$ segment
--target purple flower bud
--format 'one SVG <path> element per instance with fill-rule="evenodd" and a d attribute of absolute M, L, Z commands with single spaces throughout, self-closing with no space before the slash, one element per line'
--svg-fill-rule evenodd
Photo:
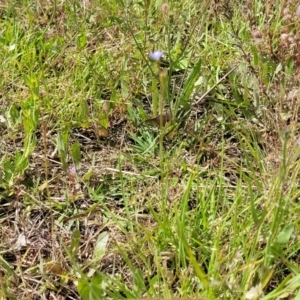
<path fill-rule="evenodd" d="M 73 165 L 72 167 L 69 167 L 69 174 L 72 176 L 76 175 L 76 169 Z"/>
<path fill-rule="evenodd" d="M 157 61 L 163 56 L 163 51 L 159 50 L 155 50 L 154 52 L 150 52 L 149 55 L 150 58 Z"/>

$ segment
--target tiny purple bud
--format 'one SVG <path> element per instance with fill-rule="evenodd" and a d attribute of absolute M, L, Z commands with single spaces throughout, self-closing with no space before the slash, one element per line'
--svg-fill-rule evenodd
<path fill-rule="evenodd" d="M 69 167 L 69 174 L 72 176 L 76 175 L 76 169 L 73 165 L 72 167 Z"/>
<path fill-rule="evenodd" d="M 154 52 L 150 52 L 149 55 L 150 58 L 157 61 L 163 56 L 163 51 L 159 50 L 155 50 Z"/>
<path fill-rule="evenodd" d="M 161 9 L 164 15 L 165 14 L 166 15 L 168 11 L 169 5 L 168 7 L 168 3 L 164 3 L 163 5 L 162 3 Z"/>

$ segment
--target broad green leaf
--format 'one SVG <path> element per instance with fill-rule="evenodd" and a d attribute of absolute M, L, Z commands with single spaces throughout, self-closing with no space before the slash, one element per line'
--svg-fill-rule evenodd
<path fill-rule="evenodd" d="M 80 232 L 79 230 L 75 230 L 72 237 L 71 241 L 70 250 L 70 254 L 71 254 L 73 258 L 77 256 L 79 247 L 80 237 Z"/>
<path fill-rule="evenodd" d="M 78 284 L 77 288 L 80 295 L 83 300 L 100 300 L 104 298 L 104 290 L 101 283 L 102 279 L 100 275 L 96 276 L 94 276 L 91 280 L 87 279 L 84 277 L 78 281 Z"/>
<path fill-rule="evenodd" d="M 291 236 L 294 230 L 294 226 L 293 224 L 289 224 L 279 233 L 275 240 L 275 243 L 279 244 L 283 244 L 284 245 L 289 243 Z"/>
<path fill-rule="evenodd" d="M 187 79 L 183 87 L 183 89 L 181 95 L 179 99 L 178 104 L 180 106 L 182 105 L 185 109 L 189 109 L 189 100 L 192 93 L 194 89 L 195 83 L 199 78 L 200 71 L 201 65 L 201 59 L 198 59 Z"/>
<path fill-rule="evenodd" d="M 105 232 L 100 233 L 95 244 L 94 252 L 93 255 L 93 259 L 100 261 L 104 255 L 106 251 L 106 249 L 109 239 L 109 232 L 107 231 L 103 231 Z"/>
<path fill-rule="evenodd" d="M 74 162 L 76 165 L 80 163 L 81 161 L 82 156 L 81 158 L 81 156 L 80 145 L 78 141 L 76 141 L 71 147 L 72 159 L 73 157 Z"/>

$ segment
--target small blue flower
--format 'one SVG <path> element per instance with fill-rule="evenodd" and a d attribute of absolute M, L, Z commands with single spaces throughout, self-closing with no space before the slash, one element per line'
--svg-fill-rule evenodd
<path fill-rule="evenodd" d="M 150 58 L 157 61 L 163 56 L 163 51 L 159 50 L 155 50 L 154 52 L 150 52 L 149 55 Z"/>

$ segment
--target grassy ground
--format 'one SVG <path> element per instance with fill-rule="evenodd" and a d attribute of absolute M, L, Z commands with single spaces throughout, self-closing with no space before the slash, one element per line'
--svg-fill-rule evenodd
<path fill-rule="evenodd" d="M 0 299 L 120 299 L 156 298 L 231 299 L 300 299 L 299 182 L 299 155 L 300 7 L 296 1 L 242 1 L 224 0 L 218 1 L 106 0 L 98 1 L 13 0 L 0 3 L 0 134 Z M 156 50 L 164 51 L 162 58 L 152 59 L 148 54 Z"/>

